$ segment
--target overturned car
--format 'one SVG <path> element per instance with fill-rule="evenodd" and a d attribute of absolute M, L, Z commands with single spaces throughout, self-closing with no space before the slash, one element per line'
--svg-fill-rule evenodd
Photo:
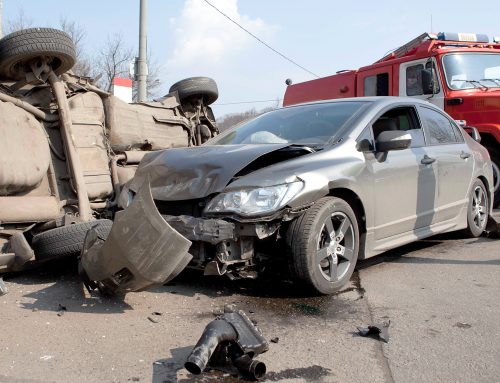
<path fill-rule="evenodd" d="M 209 106 L 218 96 L 216 83 L 207 77 L 195 77 L 179 81 L 171 87 L 168 95 L 154 102 L 128 104 L 97 87 L 90 78 L 76 76 L 70 71 L 75 61 L 75 47 L 70 37 L 62 31 L 49 28 L 31 28 L 12 33 L 0 39 L 0 272 L 22 269 L 28 263 L 81 253 L 87 231 L 93 227 L 100 236 L 107 236 L 117 209 L 117 198 L 122 186 L 132 178 L 142 157 L 146 154 L 160 149 L 196 146 L 217 135 L 218 131 L 212 111 Z"/>
<path fill-rule="evenodd" d="M 189 263 L 209 275 L 226 275 L 232 278 L 257 276 L 270 258 L 288 266 L 296 279 L 317 293 L 330 294 L 340 289 L 350 279 L 358 259 L 370 257 L 395 247 L 438 233 L 463 229 L 466 235 L 477 237 L 485 230 L 491 208 L 493 177 L 488 153 L 447 115 L 427 102 L 408 98 L 381 97 L 348 99 L 293 106 L 270 112 L 221 134 L 199 147 L 167 150 L 147 154 L 141 162 L 134 177 L 122 190 L 117 204 L 124 210 L 114 224 L 107 242 L 94 233 L 89 237 L 81 263 L 89 273 L 88 280 L 114 290 L 133 290 L 164 281 L 172 270 L 177 270 Z"/>

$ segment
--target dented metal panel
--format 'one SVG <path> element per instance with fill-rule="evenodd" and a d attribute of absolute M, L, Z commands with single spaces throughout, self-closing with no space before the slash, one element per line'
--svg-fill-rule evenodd
<path fill-rule="evenodd" d="M 88 196 L 90 200 L 103 199 L 111 195 L 113 191 L 106 139 L 104 128 L 104 109 L 101 98 L 95 92 L 80 93 L 70 98 L 68 102 L 71 112 L 71 116 L 72 122 L 71 131 L 76 149 L 81 161 L 84 180 L 87 187 Z"/>
<path fill-rule="evenodd" d="M 135 104 L 128 104 L 113 96 L 104 99 L 104 104 L 107 111 L 106 116 L 106 125 L 109 130 L 109 136 L 112 149 L 116 151 L 124 151 L 136 149 L 156 150 L 175 147 L 183 147 L 189 145 L 189 132 L 190 121 L 184 117 L 176 115 L 176 109 L 173 110 L 172 97 L 167 98 L 168 102 L 161 103 Z"/>
<path fill-rule="evenodd" d="M 148 154 L 141 163 L 134 178 L 129 185 L 130 190 L 137 191 L 147 178 L 150 179 L 153 198 L 160 200 L 181 200 L 201 198 L 217 192 L 221 192 L 237 173 L 251 162 L 266 154 L 288 146 L 288 144 L 270 144 L 266 145 L 233 145 L 207 146 L 179 149 L 174 149 Z"/>
<path fill-rule="evenodd" d="M 6 102 L 0 102 L 0 190 L 0 196 L 4 196 L 29 190 L 35 187 L 41 182 L 49 167 L 50 157 L 50 151 L 46 135 L 40 123 L 29 113 L 18 107 Z"/>

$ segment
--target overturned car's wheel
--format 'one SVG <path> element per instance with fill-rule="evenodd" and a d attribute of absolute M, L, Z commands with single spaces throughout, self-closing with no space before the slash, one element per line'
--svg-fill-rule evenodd
<path fill-rule="evenodd" d="M 212 79 L 207 77 L 192 77 L 180 81 L 172 85 L 169 90 L 169 93 L 176 91 L 178 92 L 181 103 L 182 102 L 191 98 L 202 97 L 206 105 L 209 105 L 216 101 L 218 97 L 218 90 L 216 82 Z"/>
<path fill-rule="evenodd" d="M 326 197 L 319 200 L 301 216 L 292 222 L 287 232 L 286 240 L 291 262 L 291 271 L 294 277 L 304 283 L 316 292 L 323 294 L 331 294 L 341 289 L 349 280 L 354 270 L 358 256 L 359 246 L 359 230 L 356 216 L 349 204 L 340 198 Z"/>
<path fill-rule="evenodd" d="M 87 222 L 83 222 L 57 228 L 43 232 L 34 236 L 32 242 L 32 247 L 35 253 L 36 260 L 44 260 L 58 258 L 66 256 L 75 256 L 79 255 L 83 247 L 85 236 L 90 228 L 95 227 L 97 233 L 100 238 L 105 239 L 108 237 L 113 222 L 110 220 L 103 219 Z"/>
<path fill-rule="evenodd" d="M 469 196 L 469 201 L 467 213 L 467 229 L 465 229 L 465 234 L 469 237 L 478 237 L 483 233 L 486 228 L 489 214 L 489 208 L 488 195 L 485 186 L 481 180 L 477 179 L 473 184 Z"/>
<path fill-rule="evenodd" d="M 32 71 L 30 64 L 37 66 L 41 65 L 42 57 L 57 75 L 65 72 L 72 68 L 76 61 L 75 46 L 70 36 L 66 33 L 60 30 L 49 28 L 31 28 L 17 31 L 10 34 L 0 39 L 0 77 L 12 80 L 20 80 L 25 79 L 25 74 Z"/>

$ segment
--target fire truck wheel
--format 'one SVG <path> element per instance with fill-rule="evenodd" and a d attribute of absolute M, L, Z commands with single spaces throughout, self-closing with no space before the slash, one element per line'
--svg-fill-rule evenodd
<path fill-rule="evenodd" d="M 70 36 L 66 33 L 60 30 L 49 28 L 30 28 L 14 32 L 0 39 L 0 77 L 6 79 L 18 81 L 26 79 L 26 73 L 32 72 L 34 67 L 39 67 L 43 64 L 41 58 L 45 58 L 47 63 L 56 74 L 61 74 L 72 68 L 76 61 L 75 46 Z"/>
<path fill-rule="evenodd" d="M 207 77 L 191 77 L 177 82 L 170 87 L 169 93 L 176 91 L 178 92 L 181 103 L 182 102 L 189 99 L 199 97 L 203 97 L 203 100 L 206 105 L 209 105 L 216 101 L 218 97 L 218 90 L 216 82 L 212 79 Z"/>
<path fill-rule="evenodd" d="M 89 229 L 95 227 L 98 234 L 102 239 L 106 239 L 109 234 L 113 221 L 105 219 L 95 220 L 96 221 L 83 222 L 65 226 L 46 231 L 33 236 L 32 247 L 35 253 L 36 260 L 46 260 L 69 256 L 77 256 L 81 252 L 86 234 Z"/>
<path fill-rule="evenodd" d="M 492 160 L 493 172 L 494 190 L 494 194 L 493 207 L 500 207 L 500 154 L 495 152 L 490 152 L 491 160 Z"/>

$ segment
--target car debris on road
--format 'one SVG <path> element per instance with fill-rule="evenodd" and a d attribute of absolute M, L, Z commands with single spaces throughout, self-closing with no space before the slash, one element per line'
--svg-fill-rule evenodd
<path fill-rule="evenodd" d="M 372 337 L 376 339 L 382 340 L 383 342 L 388 343 L 389 341 L 389 334 L 388 329 L 390 325 L 390 321 L 384 322 L 379 324 L 369 325 L 366 327 L 357 327 L 359 335 L 363 337 Z"/>
<path fill-rule="evenodd" d="M 269 350 L 269 345 L 259 330 L 250 320 L 243 311 L 230 306 L 226 306 L 223 313 L 207 325 L 202 335 L 185 362 L 185 368 L 194 375 L 200 375 L 206 368 L 219 370 L 239 375 L 254 380 L 262 379 L 266 372 L 266 365 L 252 358 Z"/>
<path fill-rule="evenodd" d="M 5 295 L 7 294 L 9 290 L 8 289 L 2 277 L 0 277 L 0 296 Z"/>

